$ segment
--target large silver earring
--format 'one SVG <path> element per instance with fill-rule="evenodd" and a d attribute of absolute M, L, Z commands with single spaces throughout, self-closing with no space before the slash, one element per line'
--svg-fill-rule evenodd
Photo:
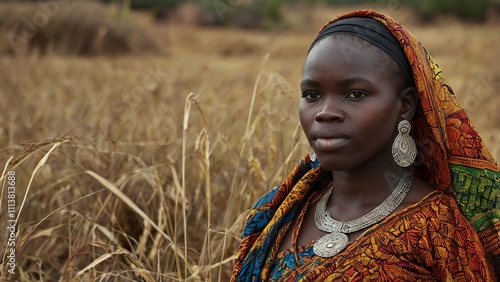
<path fill-rule="evenodd" d="M 399 166 L 403 167 L 407 167 L 413 163 L 416 157 L 417 151 L 415 143 L 409 133 L 411 129 L 411 124 L 406 120 L 402 120 L 398 125 L 398 131 L 399 133 L 395 139 L 392 148 L 392 153 L 394 160 Z"/>

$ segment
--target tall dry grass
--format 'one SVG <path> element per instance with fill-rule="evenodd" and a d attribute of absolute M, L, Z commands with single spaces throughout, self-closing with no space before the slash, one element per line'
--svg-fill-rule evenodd
<path fill-rule="evenodd" d="M 2 164 L 0 207 L 0 230 L 6 230 L 6 172 L 16 172 L 17 239 L 16 244 L 16 275 L 10 275 L 4 251 L 0 279 L 11 281 L 227 281 L 232 267 L 235 251 L 247 212 L 255 200 L 273 186 L 277 186 L 308 149 L 299 127 L 296 110 L 299 98 L 298 84 L 304 54 L 317 28 L 285 31 L 280 33 L 244 32 L 228 29 L 202 29 L 173 25 L 148 26 L 164 47 L 165 55 L 106 57 L 40 56 L 36 54 L 0 57 L 0 125 L 0 160 Z M 410 26 L 411 30 L 420 38 L 439 63 L 496 158 L 500 157 L 498 99 L 495 94 L 499 88 L 498 49 L 500 39 L 492 36 L 498 28 L 491 26 L 471 26 L 458 23 L 442 23 L 432 27 Z M 5 246 L 9 234 L 1 232 L 0 245 Z"/>

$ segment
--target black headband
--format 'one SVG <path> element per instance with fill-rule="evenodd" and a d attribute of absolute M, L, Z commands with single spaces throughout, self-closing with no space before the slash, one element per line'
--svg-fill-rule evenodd
<path fill-rule="evenodd" d="M 320 31 L 311 45 L 308 52 L 309 52 L 318 41 L 327 36 L 334 34 L 349 34 L 360 38 L 369 42 L 385 52 L 396 61 L 403 71 L 406 77 L 411 84 L 413 84 L 413 78 L 410 65 L 401 45 L 391 32 L 381 23 L 373 19 L 364 17 L 353 17 L 340 20 L 330 24 Z"/>

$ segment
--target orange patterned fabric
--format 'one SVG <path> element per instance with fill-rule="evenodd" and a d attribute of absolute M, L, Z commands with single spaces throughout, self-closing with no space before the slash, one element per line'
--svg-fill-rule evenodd
<path fill-rule="evenodd" d="M 451 197 L 435 190 L 420 202 L 409 207 L 366 231 L 360 238 L 353 242 L 338 256 L 334 259 L 315 256 L 312 250 L 312 243 L 278 253 L 275 259 L 275 263 L 270 272 L 269 278 L 273 281 L 396 281 L 471 281 L 494 281 L 492 271 L 476 234 L 468 222 L 461 213 L 456 203 Z M 292 241 L 296 241 L 299 228 L 295 228 Z M 299 214 L 299 223 L 304 213 Z M 300 261 L 300 266 L 295 262 Z"/>
<path fill-rule="evenodd" d="M 332 173 L 322 169 L 319 163 L 312 162 L 307 155 L 284 182 L 260 199 L 252 209 L 244 229 L 231 281 L 265 281 L 284 268 L 292 277 L 281 281 L 293 281 L 302 279 L 297 275 L 306 275 L 305 281 L 364 281 L 366 274 L 377 281 L 468 281 L 493 281 L 492 268 L 485 260 L 500 256 L 500 175 L 498 166 L 488 151 L 437 65 L 425 49 L 411 33 L 392 19 L 374 11 L 367 10 L 347 13 L 334 19 L 328 23 L 350 17 L 368 17 L 383 23 L 399 41 L 411 66 L 415 84 L 419 97 L 417 113 L 412 122 L 413 134 L 418 150 L 417 159 L 413 166 L 416 175 L 441 191 L 428 196 L 425 200 L 409 209 L 390 216 L 381 223 L 376 225 L 342 252 L 329 259 L 322 259 L 312 256 L 309 261 L 306 252 L 307 246 L 298 247 L 291 260 L 284 259 L 286 254 L 278 252 L 281 241 L 294 219 L 303 215 L 309 204 L 317 200 L 332 181 Z M 373 275 L 387 275 L 377 278 Z"/>

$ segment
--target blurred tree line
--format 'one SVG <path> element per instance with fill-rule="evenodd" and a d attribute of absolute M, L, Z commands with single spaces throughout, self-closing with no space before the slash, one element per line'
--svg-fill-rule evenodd
<path fill-rule="evenodd" d="M 153 11 L 159 18 L 166 16 L 180 5 L 185 3 L 190 2 L 200 7 L 203 11 L 219 18 L 219 24 L 228 24 L 243 17 L 252 17 L 253 21 L 265 22 L 268 24 L 274 24 L 278 23 L 282 20 L 283 6 L 288 5 L 347 5 L 369 3 L 376 3 L 382 5 L 402 6 L 412 9 L 423 20 L 431 20 L 442 15 L 451 15 L 466 20 L 484 21 L 487 17 L 488 11 L 493 10 L 497 11 L 500 6 L 500 0 L 100 0 L 106 2 L 125 2 L 131 9 L 144 9 Z"/>
<path fill-rule="evenodd" d="M 367 4 L 375 4 L 396 7 L 402 6 L 412 9 L 422 21 L 430 21 L 443 15 L 454 16 L 464 20 L 483 21 L 493 12 L 497 17 L 500 12 L 500 0 L 97 0 L 106 3 L 114 3 L 120 5 L 125 12 L 129 9 L 147 10 L 153 12 L 157 20 L 165 20 L 173 16 L 179 7 L 187 4 L 198 8 L 200 24 L 213 25 L 237 25 L 250 28 L 272 26 L 280 23 L 283 18 L 283 7 L 288 6 L 300 6 L 325 5 L 329 6 L 340 5 Z M 56 1 L 54 0 L 22 0 L 26 1 Z"/>

